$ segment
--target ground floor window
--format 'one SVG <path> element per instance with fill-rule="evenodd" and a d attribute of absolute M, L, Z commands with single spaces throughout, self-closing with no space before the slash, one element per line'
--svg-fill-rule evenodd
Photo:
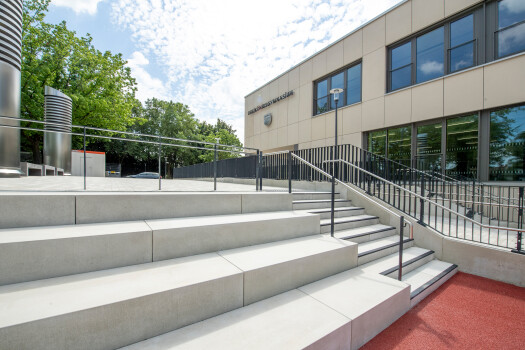
<path fill-rule="evenodd" d="M 442 168 L 441 164 L 442 160 L 442 149 L 441 145 L 442 141 L 442 122 L 441 122 L 420 126 L 417 127 L 416 152 L 416 167 L 421 170 L 426 171 L 436 171 L 440 172 Z"/>
<path fill-rule="evenodd" d="M 446 133 L 446 174 L 456 178 L 477 178 L 478 140 L 478 115 L 476 114 L 447 120 Z"/>

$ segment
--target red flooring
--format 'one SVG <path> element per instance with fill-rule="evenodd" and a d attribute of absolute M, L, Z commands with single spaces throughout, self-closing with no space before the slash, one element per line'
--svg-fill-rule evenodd
<path fill-rule="evenodd" d="M 464 273 L 457 274 L 381 333 L 374 338 L 362 348 L 366 350 L 379 349 L 490 349 L 525 349 L 525 289 L 512 285 Z"/>

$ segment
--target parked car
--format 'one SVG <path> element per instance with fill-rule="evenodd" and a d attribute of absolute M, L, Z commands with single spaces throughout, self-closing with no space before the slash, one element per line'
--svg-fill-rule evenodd
<path fill-rule="evenodd" d="M 127 176 L 129 178 L 142 178 L 155 179 L 159 179 L 159 174 L 155 172 L 143 172 L 135 175 L 131 175 Z"/>

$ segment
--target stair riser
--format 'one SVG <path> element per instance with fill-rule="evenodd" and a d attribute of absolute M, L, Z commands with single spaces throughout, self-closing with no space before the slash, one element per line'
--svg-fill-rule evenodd
<path fill-rule="evenodd" d="M 355 209 L 357 210 L 339 211 L 341 212 L 335 211 L 334 212 L 334 217 L 338 218 L 341 217 L 349 217 L 359 215 L 364 215 L 366 210 L 362 209 Z M 331 218 L 331 212 L 327 212 L 325 213 L 319 214 L 321 219 L 327 219 Z"/>
<path fill-rule="evenodd" d="M 315 209 L 327 208 L 331 208 L 331 202 L 322 202 L 320 203 L 293 203 L 293 210 Z M 344 201 L 340 202 L 336 202 L 334 203 L 336 208 L 343 207 L 347 207 L 352 205 L 350 201 Z"/>
<path fill-rule="evenodd" d="M 331 193 L 293 193 L 293 200 L 316 200 L 327 199 L 331 199 Z M 335 198 L 337 199 L 341 198 L 339 193 L 335 193 Z"/>
<path fill-rule="evenodd" d="M 392 247 L 375 252 L 358 258 L 358 265 L 362 265 L 372 261 L 375 260 L 379 259 L 388 255 L 393 254 L 399 251 L 399 245 L 394 245 L 396 246 Z M 415 241 L 412 241 L 404 243 L 403 248 L 405 249 L 413 246 Z"/>
<path fill-rule="evenodd" d="M 396 229 L 391 229 L 393 230 L 387 230 L 373 233 L 362 236 L 349 239 L 345 239 L 347 240 L 356 243 L 363 243 L 382 238 L 390 236 L 396 234 Z"/>
<path fill-rule="evenodd" d="M 377 224 L 379 223 L 379 219 L 375 218 L 373 219 L 369 219 L 343 223 L 335 223 L 334 226 L 334 231 L 350 229 L 366 226 Z M 331 232 L 331 226 L 329 225 L 324 225 L 322 226 L 321 227 L 321 233 L 327 233 Z"/>
<path fill-rule="evenodd" d="M 425 290 L 412 299 L 411 300 L 411 308 L 418 304 L 421 301 L 433 292 L 443 284 L 449 279 L 457 273 L 458 269 L 459 268 L 456 268 L 450 272 Z"/>
<path fill-rule="evenodd" d="M 402 274 L 404 275 L 422 266 L 431 261 L 435 258 L 434 254 L 431 254 L 410 264 L 402 268 Z M 397 279 L 398 275 L 398 270 L 387 275 L 385 276 L 392 278 Z"/>
<path fill-rule="evenodd" d="M 0 329 L 0 349 L 37 349 L 44 350 L 69 349 L 114 349 L 165 333 L 172 330 L 242 307 L 243 291 L 243 279 L 241 273 L 186 287 L 89 309 L 35 321 Z"/>

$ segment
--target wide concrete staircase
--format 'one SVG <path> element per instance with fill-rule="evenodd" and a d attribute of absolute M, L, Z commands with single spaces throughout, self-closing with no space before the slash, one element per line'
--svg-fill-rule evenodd
<path fill-rule="evenodd" d="M 52 219 L 49 205 L 41 207 L 28 218 L 25 210 L 45 200 L 40 196 L 0 196 L 0 205 L 10 199 L 18 204 L 19 218 L 14 210 L 3 216 L 0 233 L 0 349 L 115 349 L 125 347 L 131 349 L 258 349 L 357 349 L 393 322 L 455 271 L 452 265 L 433 260 L 433 253 L 414 247 L 409 239 L 405 241 L 404 283 L 388 277 L 396 272 L 396 228 L 381 225 L 376 217 L 366 215 L 362 208 L 354 208 L 348 200 L 338 200 L 337 238 L 327 236 L 327 194 L 299 193 L 293 195 L 285 194 L 213 194 L 194 195 L 113 194 L 87 195 L 55 194 L 45 201 L 64 209 Z"/>

